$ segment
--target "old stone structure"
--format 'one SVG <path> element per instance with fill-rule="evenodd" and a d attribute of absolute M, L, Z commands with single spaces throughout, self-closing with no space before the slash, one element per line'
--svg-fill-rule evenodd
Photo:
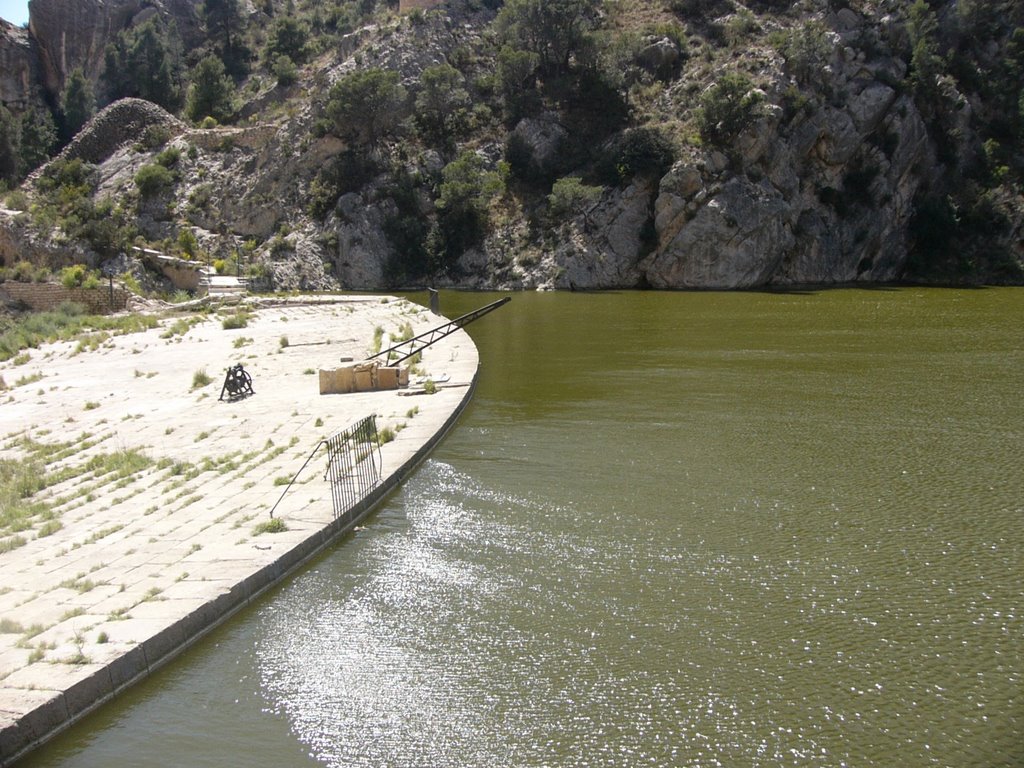
<path fill-rule="evenodd" d="M 127 98 L 115 102 L 96 115 L 63 151 L 61 157 L 68 159 L 79 159 L 91 163 L 99 163 L 107 159 L 116 150 L 127 143 L 137 142 L 149 126 L 164 128 L 169 136 L 178 135 L 186 130 L 186 126 L 157 105 L 141 99 Z"/>
<path fill-rule="evenodd" d="M 441 4 L 444 0 L 400 0 L 399 7 L 399 12 L 404 13 L 419 9 L 423 10 L 435 7 Z"/>
<path fill-rule="evenodd" d="M 97 288 L 67 288 L 63 286 L 49 283 L 30 283 L 6 282 L 0 284 L 0 297 L 3 301 L 23 305 L 37 311 L 47 311 L 55 309 L 62 304 L 70 302 L 82 305 L 92 314 L 104 314 L 125 310 L 130 294 L 122 288 L 105 286 Z"/>

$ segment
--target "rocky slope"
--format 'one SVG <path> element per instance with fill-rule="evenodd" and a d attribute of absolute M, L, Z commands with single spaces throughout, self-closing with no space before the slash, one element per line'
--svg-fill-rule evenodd
<path fill-rule="evenodd" d="M 811 284 L 882 283 L 930 275 L 914 268 L 923 198 L 942 199 L 985 143 L 977 117 L 985 108 L 978 93 L 962 92 L 953 78 L 942 80 L 944 104 L 960 105 L 937 116 L 912 91 L 906 23 L 890 3 L 809 3 L 801 14 L 765 12 L 760 4 L 720 3 L 722 15 L 702 25 L 677 13 L 673 21 L 689 30 L 683 41 L 654 32 L 640 36 L 630 63 L 635 79 L 623 86 L 631 113 L 625 128 L 602 135 L 598 146 L 583 153 L 580 117 L 562 102 L 547 100 L 538 112 L 511 125 L 498 120 L 482 82 L 495 68 L 494 11 L 454 1 L 415 17 L 386 17 L 342 37 L 303 68 L 298 83 L 287 88 L 255 74 L 244 88 L 243 124 L 201 130 L 155 114 L 150 107 L 115 105 L 121 116 L 99 115 L 68 151 L 98 166 L 93 198 L 113 200 L 131 214 L 139 240 L 168 247 L 193 237 L 203 257 L 224 259 L 280 288 L 380 289 L 391 283 L 427 281 L 483 288 L 754 288 Z M 320 172 L 350 147 L 318 128 L 330 86 L 354 71 L 374 67 L 397 71 L 412 100 L 425 69 L 440 62 L 455 63 L 473 89 L 475 125 L 453 147 L 431 146 L 406 125 L 374 152 L 377 171 L 343 189 L 324 215 L 313 216 L 309 204 Z M 514 135 L 547 180 L 512 179 L 501 196 L 489 202 L 485 235 L 445 268 L 394 268 L 401 255 L 393 227 L 399 217 L 436 221 L 442 172 L 460 151 L 471 150 L 490 170 L 501 171 Z M 184 29 L 196 29 L 195 7 L 183 0 L 80 2 L 71 17 L 60 19 L 61 0 L 33 0 L 31 26 L 48 89 L 61 80 L 70 60 L 96 69 L 102 41 L 141 14 L 160 13 L 177 18 Z M 989 198 L 1000 217 L 985 246 L 1000 257 L 959 275 L 965 281 L 1020 282 L 1024 257 L 1024 203 L 1016 177 L 1022 159 L 1018 149 L 1005 180 Z M 723 144 L 695 138 L 702 102 L 726 69 L 750 74 L 759 104 L 755 118 Z M 671 138 L 672 163 L 610 180 L 595 169 L 630 129 L 655 128 Z M 794 35 L 811 23 L 820 30 L 819 51 L 810 72 L 764 40 L 769 33 Z M 597 192 L 582 205 L 553 217 L 547 200 L 554 176 L 596 181 Z M 169 147 L 177 154 L 173 183 L 155 195 L 141 196 L 135 175 Z M 56 252 L 69 244 L 61 233 L 43 232 L 24 214 L 0 219 L 7 241 L 48 241 Z M 733 44 L 717 41 L 705 28 L 740 29 L 737 18 L 757 31 Z M 148 149 L 139 138 L 154 119 L 168 130 L 164 142 Z M 415 180 L 404 196 L 395 191 L 397 176 Z M 133 132 L 125 115 L 147 114 Z M 62 38 L 70 20 L 82 34 Z M 94 265 L 111 256 L 94 248 Z M 941 136 L 957 136 L 952 149 Z M 104 151 L 80 149 L 101 143 Z"/>

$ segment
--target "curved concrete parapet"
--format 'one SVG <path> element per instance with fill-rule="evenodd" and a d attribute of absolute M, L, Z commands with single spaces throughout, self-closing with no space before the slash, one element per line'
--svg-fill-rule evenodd
<path fill-rule="evenodd" d="M 341 297 L 253 306 L 243 328 L 210 317 L 179 335 L 167 335 L 177 321 L 168 318 L 159 329 L 112 338 L 108 348 L 79 355 L 71 343 L 52 345 L 37 384 L 14 388 L 0 416 L 0 458 L 25 457 L 24 440 L 52 443 L 63 467 L 129 450 L 144 457 L 146 466 L 114 482 L 95 476 L 43 492 L 64 526 L 48 535 L 24 535 L 25 544 L 0 554 L 7 592 L 0 596 L 0 620 L 23 633 L 0 634 L 0 766 L 9 764 L 159 668 L 354 527 L 423 460 L 455 422 L 474 391 L 479 361 L 476 347 L 462 330 L 426 350 L 420 374 L 445 382 L 430 396 L 414 389 L 320 396 L 314 370 L 347 357 L 365 358 L 378 327 L 398 333 L 406 323 L 418 333 L 437 325 L 438 318 L 404 300 L 375 297 Z M 358 501 L 353 514 L 334 520 L 329 489 L 317 470 L 307 470 L 295 490 L 281 496 L 282 479 L 293 478 L 320 439 L 370 414 L 396 438 L 380 447 L 381 482 Z M 236 401 L 217 400 L 226 366 L 240 360 L 251 375 L 254 394 Z M 275 514 L 287 524 L 286 532 L 257 534 L 255 528 L 280 498 Z M 196 385 L 199 366 L 209 371 L 209 383 Z M 31 361 L 19 371 L 34 377 Z M 10 381 L 9 362 L 0 371 Z"/>

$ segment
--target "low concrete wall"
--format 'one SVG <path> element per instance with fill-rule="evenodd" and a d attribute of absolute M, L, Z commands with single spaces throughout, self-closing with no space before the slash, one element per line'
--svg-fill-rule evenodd
<path fill-rule="evenodd" d="M 29 283 L 5 282 L 0 285 L 0 296 L 8 300 L 21 303 L 37 311 L 46 311 L 55 309 L 63 303 L 70 302 L 81 304 L 92 314 L 104 314 L 125 310 L 130 293 L 115 286 L 112 295 L 109 285 L 96 288 L 67 288 L 63 286 L 49 283 Z"/>
<path fill-rule="evenodd" d="M 442 426 L 409 459 L 371 491 L 345 515 L 320 529 L 277 559 L 235 585 L 230 591 L 207 603 L 65 691 L 54 694 L 47 691 L 47 698 L 12 726 L 0 732 L 0 766 L 8 766 L 82 719 L 129 687 L 141 681 L 172 660 L 293 572 L 321 554 L 324 550 L 354 528 L 421 463 L 454 425 L 472 398 L 480 374 L 477 368 L 463 398 Z"/>

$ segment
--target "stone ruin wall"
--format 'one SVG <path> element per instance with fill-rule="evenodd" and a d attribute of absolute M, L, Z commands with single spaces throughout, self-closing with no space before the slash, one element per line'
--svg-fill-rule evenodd
<path fill-rule="evenodd" d="M 129 296 L 128 292 L 115 286 L 112 295 L 109 285 L 96 288 L 68 288 L 55 284 L 6 282 L 0 285 L 0 298 L 27 306 L 36 311 L 49 311 L 55 309 L 65 302 L 72 302 L 85 306 L 90 314 L 105 314 L 122 311 L 126 308 Z"/>
<path fill-rule="evenodd" d="M 417 9 L 424 10 L 436 7 L 441 4 L 444 0 L 400 0 L 399 9 L 399 13 L 406 13 Z"/>

